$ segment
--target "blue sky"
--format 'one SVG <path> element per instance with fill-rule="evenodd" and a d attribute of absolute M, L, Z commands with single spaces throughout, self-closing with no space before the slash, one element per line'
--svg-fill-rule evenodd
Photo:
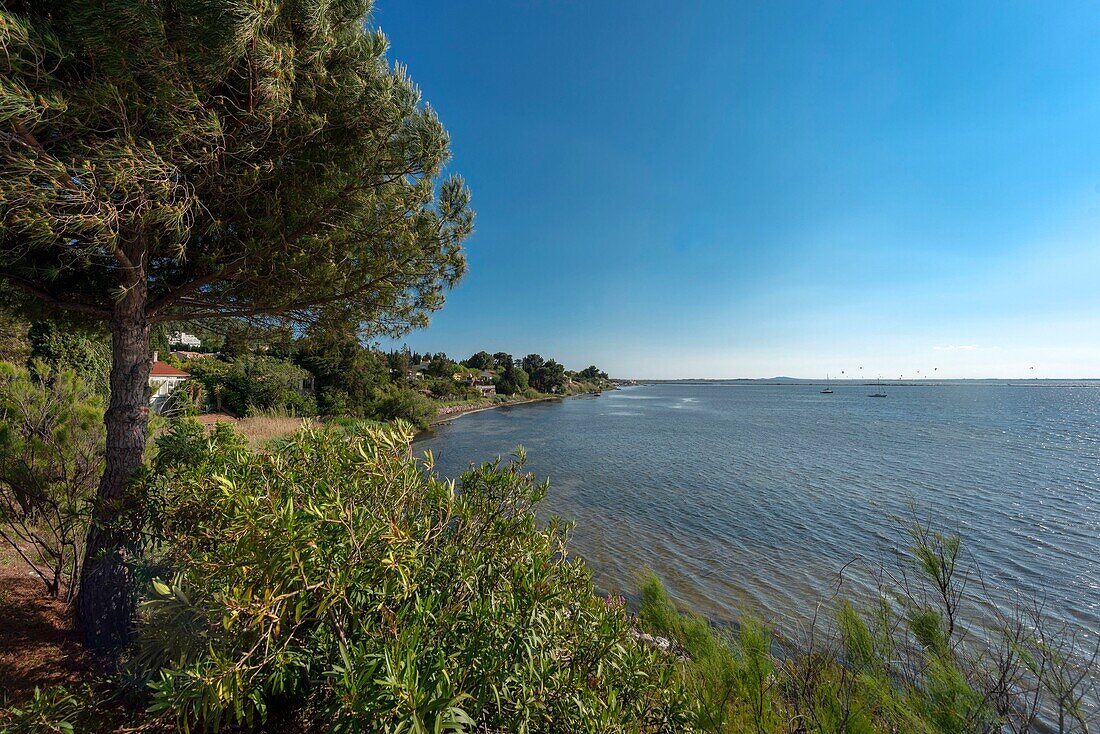
<path fill-rule="evenodd" d="M 452 135 L 454 156 L 449 169 L 462 174 L 472 189 L 478 229 L 467 245 L 469 272 L 428 327 L 401 340 L 412 348 L 463 357 L 479 349 L 551 355 L 575 370 L 594 362 L 618 377 L 734 377 L 852 375 L 971 377 L 1100 377 L 1100 5 L 1087 3 L 669 2 L 405 2 L 378 0 L 373 20 L 392 40 L 391 58 L 404 63 Z"/>

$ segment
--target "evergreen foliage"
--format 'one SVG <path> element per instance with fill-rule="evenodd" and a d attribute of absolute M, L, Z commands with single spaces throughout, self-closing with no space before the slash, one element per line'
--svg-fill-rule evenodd
<path fill-rule="evenodd" d="M 534 511 L 547 489 L 522 472 L 522 463 L 476 467 L 453 484 L 434 477 L 430 458 L 412 455 L 410 428 L 344 420 L 338 428 L 306 429 L 280 445 L 255 454 L 228 423 L 206 432 L 196 421 L 180 420 L 160 436 L 148 487 L 143 578 L 156 578 L 146 589 L 139 638 L 127 654 L 122 678 L 75 692 L 53 687 L 0 714 L 0 733 L 178 729 L 194 731 L 711 732 L 715 734 L 983 734 L 1049 731 L 1086 734 L 1094 721 L 1096 652 L 1093 643 L 1024 606 L 987 633 L 964 621 L 975 598 L 964 592 L 973 576 L 958 537 L 913 524 L 908 559 L 917 575 L 900 568 L 885 575 L 877 602 L 860 606 L 841 600 L 832 623 L 814 623 L 803 640 L 777 640 L 763 622 L 744 617 L 732 631 L 678 610 L 655 577 L 644 581 L 638 616 L 631 619 L 621 598 L 598 597 L 582 561 L 570 559 L 562 530 L 554 519 L 540 529 Z M 118 683 L 139 684 L 127 693 Z"/>
<path fill-rule="evenodd" d="M 23 318 L 0 307 L 0 361 L 21 365 L 25 364 L 29 358 L 31 347 L 28 336 L 30 324 Z"/>
<path fill-rule="evenodd" d="M 369 407 L 369 415 L 377 419 L 390 421 L 403 420 L 419 428 L 426 428 L 437 415 L 436 405 L 431 401 L 416 391 L 394 385 L 379 390 Z"/>
<path fill-rule="evenodd" d="M 496 383 L 497 392 L 504 395 L 512 395 L 523 392 L 528 389 L 529 385 L 528 375 L 524 370 L 513 362 L 508 362 L 501 376 Z"/>
<path fill-rule="evenodd" d="M 351 334 L 342 336 L 328 333 L 304 339 L 297 347 L 296 362 L 315 377 L 317 388 L 320 392 L 322 413 L 329 415 L 344 415 L 365 416 L 369 414 L 371 402 L 375 399 L 380 389 L 391 381 L 389 362 L 379 353 L 366 348 Z"/>
<path fill-rule="evenodd" d="M 178 724 L 213 731 L 240 726 L 255 728 L 277 716 L 288 730 L 425 732 L 456 731 L 604 732 L 681 731 L 688 726 L 688 703 L 676 682 L 674 662 L 634 641 L 624 606 L 596 597 L 586 567 L 567 558 L 557 524 L 538 530 L 533 508 L 547 490 L 521 471 L 521 464 L 484 466 L 463 474 L 457 486 L 430 476 L 431 464 L 412 457 L 408 426 L 364 430 L 348 439 L 308 429 L 271 454 L 252 454 L 238 446 L 177 431 L 161 455 L 172 455 L 164 519 L 169 575 L 155 582 L 141 610 L 141 632 L 130 661 L 130 673 L 149 677 L 153 699 L 150 711 Z"/>
<path fill-rule="evenodd" d="M 0 27 L 0 125 L 0 272 L 13 285 L 46 304 L 109 319 L 128 268 L 138 267 L 148 290 L 147 318 L 154 323 L 183 317 L 276 315 L 313 323 L 321 314 L 389 331 L 424 322 L 426 312 L 442 304 L 442 289 L 460 275 L 464 266 L 459 244 L 472 227 L 467 194 L 459 179 L 438 180 L 450 146 L 446 132 L 401 66 L 386 61 L 387 41 L 380 31 L 364 28 L 371 4 L 364 1 L 283 3 L 230 0 L 184 0 L 171 4 L 110 0 L 37 0 L 4 2 Z"/>
<path fill-rule="evenodd" d="M 564 366 L 553 359 L 549 359 L 529 374 L 530 386 L 542 393 L 555 393 L 560 394 L 564 392 L 567 384 L 567 379 Z"/>
<path fill-rule="evenodd" d="M 681 671 L 695 706 L 698 730 L 719 734 L 749 733 L 786 734 L 794 721 L 805 734 L 984 734 L 1045 731 L 1088 733 L 1098 713 L 1093 708 L 1100 699 L 1095 676 L 1099 646 L 1080 640 L 1063 626 L 1051 625 L 1039 608 L 1020 607 L 1013 616 L 1001 616 L 993 629 L 964 631 L 960 613 L 968 600 L 964 591 L 973 570 L 962 568 L 961 539 L 914 523 L 909 534 L 915 577 L 902 568 L 886 577 L 899 581 L 882 584 L 878 603 L 861 608 L 848 601 L 838 602 L 834 625 L 814 624 L 804 642 L 788 641 L 781 650 L 764 624 L 750 617 L 740 620 L 736 633 L 716 629 L 704 619 L 678 610 L 655 576 L 644 580 L 639 618 L 644 628 L 671 639 L 682 655 Z"/>
<path fill-rule="evenodd" d="M 113 334 L 105 463 L 77 608 L 86 641 L 103 649 L 120 649 L 130 631 L 129 572 L 121 551 L 129 542 L 116 515 L 143 460 L 147 434 L 149 351 L 154 328 L 168 322 L 206 317 L 358 327 L 392 335 L 424 323 L 465 269 L 461 243 L 473 230 L 468 191 L 459 178 L 441 175 L 450 153 L 448 135 L 402 67 L 387 60 L 385 35 L 368 26 L 369 0 L 278 2 L 271 0 L 179 0 L 170 3 L 129 0 L 4 0 L 0 8 L 0 280 L 22 295 L 14 303 L 29 312 L 65 312 L 105 323 Z"/>
<path fill-rule="evenodd" d="M 479 351 L 463 362 L 465 366 L 475 370 L 490 370 L 495 366 L 493 356 L 486 351 Z"/>
<path fill-rule="evenodd" d="M 303 387 L 310 378 L 310 373 L 290 362 L 272 357 L 249 355 L 227 362 L 209 358 L 193 360 L 186 365 L 193 378 L 203 384 L 205 393 L 215 409 L 224 410 L 241 417 L 262 412 L 273 412 L 294 416 L 310 416 L 316 414 L 316 404 L 311 394 Z"/>
<path fill-rule="evenodd" d="M 0 362 L 0 537 L 18 554 L 54 597 L 70 599 L 76 589 L 85 535 L 102 463 L 103 443 L 103 408 L 101 399 L 71 370 L 58 370 L 38 362 L 33 372 Z"/>
<path fill-rule="evenodd" d="M 29 359 L 34 363 L 44 364 L 52 370 L 72 370 L 98 394 L 106 396 L 108 392 L 108 377 L 111 361 L 109 341 L 103 335 L 77 328 L 70 323 L 42 320 L 32 323 L 27 334 L 30 347 Z"/>

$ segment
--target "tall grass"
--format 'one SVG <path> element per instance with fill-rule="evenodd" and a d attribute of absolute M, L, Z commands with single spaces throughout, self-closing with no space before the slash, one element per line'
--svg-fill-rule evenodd
<path fill-rule="evenodd" d="M 695 705 L 697 729 L 714 734 L 740 732 L 773 733 L 964 734 L 988 732 L 1091 732 L 1100 716 L 1098 646 L 1046 617 L 1038 607 L 1021 605 L 1011 614 L 1003 614 L 984 633 L 962 623 L 970 605 L 982 602 L 964 593 L 978 571 L 964 563 L 960 539 L 914 522 L 909 531 L 910 549 L 906 556 L 916 574 L 903 569 L 884 575 L 877 603 L 862 607 L 840 600 L 830 622 L 815 621 L 805 644 L 786 643 L 780 653 L 767 627 L 754 618 L 741 619 L 736 633 L 716 628 L 702 618 L 677 608 L 654 575 L 644 578 L 639 621 L 647 631 L 670 638 L 683 652 L 679 670 Z"/>

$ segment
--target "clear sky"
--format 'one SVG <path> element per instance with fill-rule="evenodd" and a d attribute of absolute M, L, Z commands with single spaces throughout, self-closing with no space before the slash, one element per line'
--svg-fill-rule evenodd
<path fill-rule="evenodd" d="M 449 168 L 467 178 L 478 214 L 477 231 L 467 244 L 469 272 L 428 328 L 400 340 L 411 347 L 463 358 L 477 350 L 542 353 L 578 370 L 592 362 L 622 377 L 735 377 L 853 375 L 969 377 L 1100 377 L 1100 5 L 1095 3 L 755 2 L 377 1 L 374 18 L 452 135 L 454 156 Z"/>

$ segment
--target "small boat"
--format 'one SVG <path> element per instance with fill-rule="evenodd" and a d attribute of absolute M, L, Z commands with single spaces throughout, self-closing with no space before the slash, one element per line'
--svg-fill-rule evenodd
<path fill-rule="evenodd" d="M 868 395 L 868 397 L 875 398 L 884 398 L 888 396 L 885 393 L 881 391 L 881 377 L 879 381 L 875 383 L 876 387 L 880 388 L 874 393 Z"/>
<path fill-rule="evenodd" d="M 827 373 L 827 379 L 826 384 L 826 388 L 820 391 L 821 394 L 832 394 L 835 392 L 831 388 L 829 384 L 829 377 Z"/>

